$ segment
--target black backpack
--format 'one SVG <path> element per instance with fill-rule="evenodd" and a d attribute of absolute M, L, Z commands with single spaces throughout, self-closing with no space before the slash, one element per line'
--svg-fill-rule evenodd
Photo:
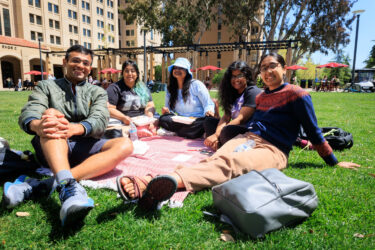
<path fill-rule="evenodd" d="M 347 132 L 340 128 L 334 127 L 322 127 L 321 129 L 323 134 L 330 133 L 325 136 L 325 138 L 331 147 L 335 150 L 342 150 L 347 148 L 351 148 L 353 145 L 353 137 L 351 133 Z M 332 131 L 331 133 L 329 132 Z"/>
<path fill-rule="evenodd" d="M 33 154 L 29 151 L 25 151 L 23 152 L 11 150 L 7 141 L 0 137 L 0 179 L 9 180 L 7 179 L 13 178 L 13 176 L 32 172 L 36 170 L 40 166 L 35 160 Z"/>
<path fill-rule="evenodd" d="M 336 127 L 322 127 L 321 129 L 322 133 L 329 144 L 332 148 L 334 150 L 342 150 L 353 147 L 353 137 L 351 133 L 347 132 L 340 128 Z M 307 140 L 308 139 L 306 134 L 301 126 L 300 132 L 299 132 L 297 140 L 298 142 L 298 139 L 303 139 Z"/>

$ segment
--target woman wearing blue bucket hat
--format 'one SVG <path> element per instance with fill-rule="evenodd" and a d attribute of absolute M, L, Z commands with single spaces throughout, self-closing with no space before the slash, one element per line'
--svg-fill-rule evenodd
<path fill-rule="evenodd" d="M 165 106 L 162 110 L 162 115 L 159 120 L 159 125 L 165 129 L 174 132 L 179 136 L 193 139 L 201 137 L 204 134 L 203 123 L 206 116 L 214 116 L 215 105 L 211 99 L 208 91 L 204 84 L 200 81 L 192 78 L 193 76 L 190 69 L 191 65 L 188 59 L 180 57 L 171 65 L 167 68 L 170 74 L 165 101 Z M 177 119 L 181 117 L 191 117 L 191 120 Z"/>

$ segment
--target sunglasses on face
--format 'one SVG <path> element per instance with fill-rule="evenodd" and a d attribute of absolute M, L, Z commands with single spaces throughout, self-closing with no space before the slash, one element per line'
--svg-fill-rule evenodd
<path fill-rule="evenodd" d="M 243 74 L 239 74 L 237 75 L 232 75 L 231 78 L 233 80 L 245 78 L 245 75 Z"/>
<path fill-rule="evenodd" d="M 273 70 L 277 68 L 280 64 L 281 63 L 271 63 L 267 66 L 261 66 L 260 68 L 260 72 L 265 73 L 263 72 L 267 72 L 269 69 Z"/>
<path fill-rule="evenodd" d="M 186 70 L 184 68 L 176 66 L 175 67 L 174 65 L 173 70 Z"/>

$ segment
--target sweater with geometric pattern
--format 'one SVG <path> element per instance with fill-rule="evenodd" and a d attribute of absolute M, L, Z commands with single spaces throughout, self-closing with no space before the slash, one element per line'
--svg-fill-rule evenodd
<path fill-rule="evenodd" d="M 267 89 L 256 97 L 256 110 L 251 120 L 248 124 L 249 130 L 276 146 L 288 156 L 293 144 L 296 140 L 301 124 L 309 139 L 319 154 L 327 164 L 334 165 L 338 162 L 331 148 L 328 143 L 324 138 L 318 126 L 310 94 L 298 86 L 285 83 L 278 88 L 271 91 Z"/>

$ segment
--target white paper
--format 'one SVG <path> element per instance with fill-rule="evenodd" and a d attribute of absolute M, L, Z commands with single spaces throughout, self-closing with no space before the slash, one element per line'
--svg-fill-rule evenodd
<path fill-rule="evenodd" d="M 173 158 L 172 157 L 172 161 L 183 162 L 185 162 L 189 160 L 192 156 L 193 155 L 179 154 Z"/>

